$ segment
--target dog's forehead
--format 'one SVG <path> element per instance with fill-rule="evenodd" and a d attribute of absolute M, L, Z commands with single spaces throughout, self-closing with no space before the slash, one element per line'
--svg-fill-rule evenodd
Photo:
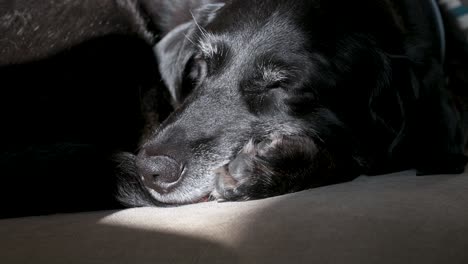
<path fill-rule="evenodd" d="M 258 54 L 262 52 L 269 51 L 279 50 L 283 52 L 301 50 L 306 43 L 306 35 L 301 28 L 296 25 L 293 20 L 286 16 L 282 16 L 276 12 L 263 20 L 248 20 L 244 22 L 238 22 L 227 25 L 221 28 L 214 27 L 210 27 L 200 35 L 201 37 L 198 42 L 200 50 L 208 55 L 212 55 L 222 51 L 223 46 L 228 47 L 235 51 L 250 54 Z"/>

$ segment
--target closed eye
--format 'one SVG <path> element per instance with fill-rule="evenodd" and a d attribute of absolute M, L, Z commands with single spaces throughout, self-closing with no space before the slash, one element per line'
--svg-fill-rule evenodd
<path fill-rule="evenodd" d="M 193 75 L 194 73 L 193 79 L 198 81 L 197 82 L 197 83 L 201 82 L 206 76 L 208 71 L 208 64 L 206 60 L 204 58 L 200 57 L 195 57 L 194 60 L 194 70 Z"/>
<path fill-rule="evenodd" d="M 192 91 L 194 87 L 198 86 L 204 79 L 207 73 L 207 63 L 202 57 L 198 56 L 193 56 L 189 61 L 184 71 L 182 84 L 180 93 L 182 100 L 186 98 Z"/>
<path fill-rule="evenodd" d="M 275 81 L 268 83 L 266 86 L 266 88 L 270 90 L 273 89 L 281 88 L 284 84 L 284 82 L 282 81 Z"/>

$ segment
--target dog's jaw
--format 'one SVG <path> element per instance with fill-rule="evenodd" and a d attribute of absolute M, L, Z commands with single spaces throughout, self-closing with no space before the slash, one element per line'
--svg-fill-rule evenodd
<path fill-rule="evenodd" d="M 209 201 L 213 199 L 212 193 L 215 189 L 215 185 L 217 176 L 214 169 L 223 166 L 229 162 L 227 159 L 220 162 L 213 162 L 211 166 L 206 166 L 192 170 L 189 167 L 182 176 L 180 180 L 175 184 L 176 186 L 171 191 L 164 193 L 158 192 L 146 186 L 145 187 L 151 196 L 157 201 L 166 205 L 180 205 L 196 203 Z"/>

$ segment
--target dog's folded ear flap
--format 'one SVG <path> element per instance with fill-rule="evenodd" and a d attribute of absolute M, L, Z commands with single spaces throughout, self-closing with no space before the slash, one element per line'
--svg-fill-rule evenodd
<path fill-rule="evenodd" d="M 203 20 L 208 19 L 220 8 L 225 5 L 222 3 L 217 3 L 216 0 L 186 0 L 182 1 L 176 0 L 114 0 L 121 6 L 122 6 L 131 13 L 133 17 L 140 17 L 140 24 L 147 24 L 148 27 L 154 29 L 159 32 L 159 36 L 165 36 L 167 33 L 183 23 L 191 21 L 195 17 L 197 18 L 197 22 L 201 24 L 204 23 Z"/>
<path fill-rule="evenodd" d="M 195 10 L 192 14 L 192 16 L 194 20 L 197 24 L 201 26 L 205 26 L 210 23 L 213 19 L 215 19 L 220 9 L 225 6 L 225 3 L 209 3 L 211 4 L 206 4 Z"/>
<path fill-rule="evenodd" d="M 162 38 L 154 48 L 154 51 L 158 59 L 160 73 L 172 97 L 174 105 L 180 104 L 183 99 L 181 90 L 183 83 L 184 75 L 187 65 L 194 54 L 196 49 L 196 42 L 198 38 L 197 33 L 203 35 L 203 28 L 214 19 L 218 10 L 222 8 L 225 4 L 207 4 L 191 12 L 192 20 L 183 24 L 179 25 L 173 29 Z"/>

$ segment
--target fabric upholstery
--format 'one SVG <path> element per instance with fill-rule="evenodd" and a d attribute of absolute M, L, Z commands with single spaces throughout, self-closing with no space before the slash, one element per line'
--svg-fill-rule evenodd
<path fill-rule="evenodd" d="M 263 200 L 233 203 L 222 203 L 212 202 L 172 208 L 144 208 L 115 211 L 24 218 L 0 221 L 0 263 L 232 263 L 455 263 L 468 263 L 468 174 L 455 175 L 416 176 L 412 170 L 399 173 L 372 177 L 362 176 L 351 182 L 325 187 Z"/>

